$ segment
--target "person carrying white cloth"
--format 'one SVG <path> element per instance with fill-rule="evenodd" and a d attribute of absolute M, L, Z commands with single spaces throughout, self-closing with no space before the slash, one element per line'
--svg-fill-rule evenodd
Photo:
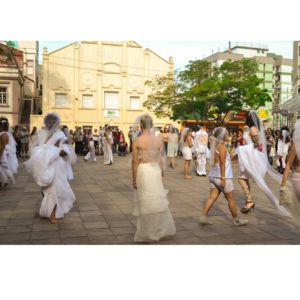
<path fill-rule="evenodd" d="M 163 188 L 164 179 L 165 159 L 164 146 L 160 138 L 156 137 L 153 128 L 153 119 L 148 113 L 139 117 L 135 123 L 134 128 L 140 125 L 143 132 L 141 136 L 134 139 L 132 147 L 133 153 L 132 163 L 134 195 L 134 208 L 133 215 L 138 216 L 137 225 L 137 230 L 133 240 L 136 242 L 151 242 L 158 241 L 164 237 L 174 235 L 176 231 L 174 222 L 168 207 L 169 203 L 167 197 L 168 191 Z"/>
<path fill-rule="evenodd" d="M 72 163 L 76 162 L 77 157 L 74 152 L 71 142 L 71 140 L 65 135 L 68 134 L 68 129 L 62 131 L 60 125 L 60 117 L 55 113 L 50 113 L 45 116 L 44 120 L 45 128 L 41 130 L 39 135 L 35 142 L 31 145 L 30 152 L 30 159 L 24 163 L 27 171 L 33 177 L 36 182 L 42 189 L 43 198 L 39 213 L 41 218 L 49 218 L 52 224 L 58 223 L 57 219 L 61 218 L 72 209 L 73 204 L 76 199 L 68 181 L 69 180 L 73 179 L 73 174 L 71 164 Z"/>

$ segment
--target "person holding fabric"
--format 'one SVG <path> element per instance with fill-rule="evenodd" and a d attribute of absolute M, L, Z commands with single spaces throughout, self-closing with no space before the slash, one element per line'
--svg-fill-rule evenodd
<path fill-rule="evenodd" d="M 43 198 L 39 213 L 41 218 L 49 218 L 52 224 L 58 223 L 57 219 L 62 218 L 71 210 L 76 199 L 68 181 L 73 179 L 73 174 L 71 164 L 76 162 L 77 158 L 72 146 L 67 126 L 61 129 L 59 115 L 55 113 L 48 113 L 44 119 L 45 129 L 41 130 L 39 135 L 34 144 L 31 145 L 30 152 L 30 159 L 24 163 L 27 171 L 42 189 Z"/>
<path fill-rule="evenodd" d="M 92 130 L 88 130 L 87 134 L 88 138 L 87 144 L 89 151 L 85 157 L 84 158 L 85 161 L 88 161 L 89 157 L 92 156 L 92 161 L 94 162 L 98 161 L 96 159 L 95 151 L 94 138 L 94 133 L 93 135 Z"/>
<path fill-rule="evenodd" d="M 222 191 L 228 202 L 229 209 L 232 215 L 233 219 L 233 226 L 240 226 L 248 224 L 248 220 L 243 220 L 239 218 L 236 209 L 234 194 L 234 188 L 232 180 L 233 179 L 233 175 L 231 163 L 231 159 L 226 147 L 224 144 L 228 141 L 229 134 L 226 128 L 219 127 L 214 130 L 214 136 L 215 138 L 211 146 L 211 156 L 210 160 L 211 166 L 211 170 L 209 175 L 209 179 L 211 187 L 210 196 L 205 205 L 202 215 L 199 220 L 200 223 L 206 225 L 211 225 L 214 223 L 208 220 L 207 216 L 211 208 L 214 203 L 218 198 Z"/>
<path fill-rule="evenodd" d="M 15 180 L 13 174 L 17 172 L 18 166 L 18 162 L 16 154 L 16 143 L 14 138 L 7 118 L 3 116 L 0 116 L 0 145 L 1 143 L 0 150 L 0 190 L 5 187 L 9 184 L 14 184 Z M 2 183 L 4 185 L 2 188 Z"/>
<path fill-rule="evenodd" d="M 208 147 L 207 148 L 208 140 L 208 135 L 203 129 L 203 127 L 200 127 L 200 129 L 195 135 L 194 141 L 195 149 L 195 155 L 197 159 L 196 163 L 197 169 L 196 174 L 197 172 L 197 176 L 206 176 L 206 162 Z"/>
<path fill-rule="evenodd" d="M 133 151 L 132 165 L 134 194 L 134 208 L 133 215 L 138 217 L 137 224 L 137 229 L 134 238 L 134 242 L 153 242 L 158 241 L 164 237 L 174 235 L 176 231 L 174 222 L 168 207 L 169 203 L 167 197 L 168 191 L 164 189 L 164 182 L 165 158 L 164 146 L 160 139 L 156 137 L 153 128 L 153 118 L 148 114 L 144 114 L 137 119 L 134 128 L 139 124 L 143 132 L 142 136 L 134 139 L 132 147 Z"/>
<path fill-rule="evenodd" d="M 190 131 L 188 127 L 187 127 L 181 131 L 180 146 L 180 150 L 182 153 L 185 160 L 185 179 L 190 179 L 193 177 L 188 175 L 188 172 L 191 160 L 192 160 L 192 149 L 191 151 L 192 143 L 192 139 L 190 135 Z"/>
<path fill-rule="evenodd" d="M 111 165 L 113 162 L 113 151 L 112 153 L 113 142 L 111 134 L 111 127 L 107 124 L 104 129 L 103 137 L 103 141 L 104 147 L 103 145 L 104 159 L 104 164 L 107 165 Z"/>
<path fill-rule="evenodd" d="M 178 140 L 179 138 L 177 133 L 176 132 L 176 128 L 172 126 L 170 129 L 170 132 L 168 136 L 168 143 L 167 150 L 168 148 L 167 156 L 170 157 L 170 166 L 171 168 L 175 168 L 175 167 L 174 157 L 178 156 L 177 155 L 178 149 Z"/>
<path fill-rule="evenodd" d="M 275 142 L 277 142 L 276 163 L 279 170 L 280 167 L 279 173 L 283 174 L 286 166 L 286 157 L 288 154 L 290 145 L 290 141 L 289 128 L 285 126 L 284 128 L 283 126 L 280 132 L 279 139 Z M 279 166 L 281 165 L 282 167 Z M 280 161 L 281 159 L 281 163 Z"/>
<path fill-rule="evenodd" d="M 249 127 L 249 131 L 243 137 L 245 145 L 237 148 L 236 153 L 238 154 L 239 160 L 240 171 L 238 179 L 246 197 L 246 201 L 245 205 L 241 210 L 242 213 L 248 213 L 252 208 L 254 211 L 255 204 L 251 197 L 250 190 L 250 179 L 253 179 L 263 191 L 279 214 L 283 216 L 292 217 L 286 209 L 279 205 L 279 201 L 271 191 L 267 185 L 264 179 L 266 172 L 276 181 L 280 183 L 282 179 L 282 176 L 274 170 L 270 163 L 269 165 L 266 144 L 266 140 L 264 134 L 264 130 L 262 121 L 255 110 L 251 110 L 246 113 L 246 117 L 245 124 Z M 262 152 L 258 150 L 261 144 Z"/>

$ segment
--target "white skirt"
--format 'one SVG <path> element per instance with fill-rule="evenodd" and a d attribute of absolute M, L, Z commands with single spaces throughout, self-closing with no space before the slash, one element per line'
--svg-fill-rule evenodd
<path fill-rule="evenodd" d="M 137 190 L 134 191 L 134 197 L 133 201 L 135 206 L 134 208 L 133 215 L 138 216 L 137 229 L 134 239 L 135 242 L 150 242 L 157 241 L 166 236 L 174 235 L 176 232 L 174 221 L 168 208 L 169 203 L 167 197 L 168 191 L 164 189 L 163 182 L 162 184 L 161 170 L 158 163 L 147 163 L 145 164 L 139 164 L 136 178 Z"/>
<path fill-rule="evenodd" d="M 191 148 L 187 147 L 184 147 L 182 151 L 183 156 L 185 160 L 192 160 L 192 152 Z"/>

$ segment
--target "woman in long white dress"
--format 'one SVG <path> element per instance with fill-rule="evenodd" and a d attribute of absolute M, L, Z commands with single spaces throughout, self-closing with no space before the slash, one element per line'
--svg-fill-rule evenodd
<path fill-rule="evenodd" d="M 59 218 L 63 218 L 65 214 L 69 212 L 73 206 L 73 203 L 76 199 L 74 194 L 69 184 L 68 180 L 73 179 L 73 173 L 70 165 L 77 160 L 71 142 L 66 136 L 65 132 L 68 132 L 68 128 L 66 131 L 62 131 L 59 125 L 60 123 L 60 117 L 55 113 L 50 113 L 45 117 L 44 121 L 46 128 L 41 130 L 36 142 L 30 147 L 30 159 L 24 163 L 28 172 L 42 189 L 43 198 L 39 213 L 41 218 L 49 218 L 52 224 L 57 223 Z"/>
<path fill-rule="evenodd" d="M 138 216 L 137 225 L 137 230 L 134 239 L 135 242 L 152 242 L 157 241 L 166 236 L 174 235 L 176 231 L 174 222 L 168 207 L 169 203 L 167 197 L 168 191 L 163 188 L 165 163 L 164 145 L 159 137 L 156 137 L 153 128 L 153 122 L 152 118 L 148 113 L 138 118 L 134 126 L 136 128 L 139 124 L 143 132 L 142 136 L 135 138 L 132 147 L 133 151 L 132 166 L 133 173 L 134 201 L 134 210 L 133 215 Z"/>
<path fill-rule="evenodd" d="M 9 184 L 14 184 L 15 180 L 13 174 L 17 173 L 18 165 L 18 161 L 16 155 L 16 143 L 10 129 L 8 119 L 2 116 L 0 118 L 0 140 L 1 144 L 0 153 L 0 190 L 2 190 L 2 185 L 3 183 L 5 188 Z"/>
<path fill-rule="evenodd" d="M 238 179 L 246 197 L 246 202 L 244 208 L 240 208 L 242 213 L 248 213 L 252 208 L 254 211 L 255 204 L 251 197 L 250 190 L 250 179 L 253 179 L 263 191 L 279 214 L 283 216 L 291 217 L 290 213 L 285 208 L 280 205 L 278 200 L 266 184 L 264 177 L 267 172 L 274 180 L 280 183 L 282 179 L 282 175 L 275 171 L 268 161 L 268 158 L 266 146 L 266 140 L 264 134 L 263 124 L 256 111 L 252 110 L 246 113 L 246 118 L 245 122 L 250 129 L 243 137 L 246 146 L 241 146 L 236 149 L 236 154 L 238 154 L 239 160 L 240 171 Z M 257 149 L 262 145 L 262 153 Z"/>
<path fill-rule="evenodd" d="M 178 134 L 176 133 L 176 129 L 173 125 L 170 129 L 170 133 L 168 135 L 168 143 L 167 147 L 168 153 L 167 151 L 167 156 L 170 157 L 170 166 L 171 168 L 175 168 L 174 157 L 177 157 L 178 147 Z"/>
<path fill-rule="evenodd" d="M 211 164 L 211 170 L 209 175 L 210 187 L 211 185 L 210 195 L 205 205 L 202 215 L 199 220 L 200 223 L 206 225 L 211 225 L 214 223 L 208 220 L 207 216 L 211 208 L 214 203 L 218 198 L 222 191 L 228 202 L 228 206 L 233 218 L 233 226 L 242 226 L 247 224 L 249 220 L 243 220 L 239 218 L 236 210 L 236 206 L 234 196 L 233 175 L 230 156 L 225 145 L 228 140 L 229 135 L 227 130 L 225 128 L 219 127 L 215 129 L 214 134 L 215 139 L 211 147 L 211 156 L 210 160 Z"/>
<path fill-rule="evenodd" d="M 111 128 L 109 125 L 105 127 L 103 135 L 103 141 L 104 147 L 103 145 L 104 159 L 104 164 L 107 165 L 111 165 L 113 162 L 113 157 L 112 150 L 113 144 L 111 140 L 112 137 L 111 132 Z"/>
<path fill-rule="evenodd" d="M 88 133 L 88 147 L 89 151 L 85 157 L 84 158 L 85 161 L 88 161 L 89 157 L 92 156 L 92 161 L 94 162 L 98 161 L 96 160 L 95 147 L 93 137 L 93 135 L 92 130 L 89 130 Z"/>

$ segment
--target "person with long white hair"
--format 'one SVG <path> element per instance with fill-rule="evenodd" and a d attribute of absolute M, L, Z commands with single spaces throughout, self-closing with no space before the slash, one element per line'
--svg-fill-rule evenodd
<path fill-rule="evenodd" d="M 232 215 L 233 219 L 233 226 L 240 226 L 248 224 L 248 220 L 239 219 L 236 209 L 235 199 L 234 196 L 233 175 L 231 163 L 231 158 L 224 144 L 228 141 L 229 136 L 228 132 L 225 128 L 219 127 L 214 130 L 214 136 L 215 138 L 211 146 L 211 157 L 210 155 L 211 170 L 209 175 L 209 179 L 211 188 L 210 195 L 205 205 L 202 215 L 199 220 L 200 223 L 206 225 L 211 225 L 214 223 L 207 218 L 209 211 L 214 203 L 218 198 L 221 192 L 224 194 L 228 202 L 229 209 Z"/>
<path fill-rule="evenodd" d="M 189 128 L 187 127 L 181 131 L 180 146 L 180 150 L 182 153 L 185 160 L 185 174 L 184 178 L 186 179 L 190 179 L 193 177 L 188 175 L 188 172 L 191 160 L 192 160 L 192 152 L 191 147 L 193 146 L 192 141 L 192 137 L 191 139 Z"/>
<path fill-rule="evenodd" d="M 206 176 L 206 163 L 208 147 L 207 148 L 208 140 L 208 134 L 204 131 L 203 127 L 199 126 L 199 131 L 196 132 L 194 140 L 195 150 L 196 161 L 197 171 L 196 170 L 197 176 Z"/>
<path fill-rule="evenodd" d="M 167 151 L 167 157 L 170 157 L 170 166 L 171 168 L 175 168 L 174 156 L 175 157 L 177 157 L 178 149 L 178 142 L 179 138 L 175 127 L 173 126 L 171 127 L 170 128 L 170 132 L 169 132 L 167 140 L 168 140 Z"/>
<path fill-rule="evenodd" d="M 250 189 L 250 179 L 253 179 L 263 191 L 279 214 L 283 216 L 291 217 L 290 213 L 285 208 L 281 206 L 278 200 L 266 184 L 264 178 L 267 172 L 276 182 L 280 184 L 282 179 L 282 175 L 275 171 L 273 167 L 269 164 L 263 124 L 256 111 L 251 110 L 246 113 L 246 117 L 245 124 L 249 127 L 249 131 L 243 136 L 243 140 L 246 146 L 241 146 L 236 149 L 236 154 L 238 154 L 239 160 L 240 171 L 238 179 L 246 197 L 246 201 L 245 205 L 241 210 L 242 213 L 247 213 L 251 210 L 254 211 L 255 203 L 251 198 Z M 261 148 L 262 152 L 258 150 Z"/>
<path fill-rule="evenodd" d="M 285 126 L 281 129 L 278 141 L 278 144 L 276 156 L 276 162 L 278 169 L 280 169 L 280 173 L 283 174 L 286 167 L 286 158 L 288 154 L 290 145 L 290 138 L 289 131 L 288 127 Z M 282 168 L 280 168 L 280 160 L 281 160 Z"/>
<path fill-rule="evenodd" d="M 41 218 L 49 218 L 52 224 L 58 223 L 57 219 L 63 218 L 71 210 L 76 199 L 68 181 L 73 179 L 73 174 L 71 164 L 76 162 L 77 158 L 72 146 L 68 128 L 60 126 L 60 118 L 58 114 L 54 113 L 48 113 L 44 119 L 45 128 L 41 130 L 38 137 L 30 148 L 30 159 L 24 163 L 27 171 L 41 188 L 43 197 L 39 213 Z"/>
<path fill-rule="evenodd" d="M 111 165 L 113 162 L 113 143 L 111 131 L 111 128 L 109 124 L 107 124 L 104 129 L 103 136 L 103 141 L 104 147 L 103 145 L 104 160 L 104 164 L 107 165 Z"/>
<path fill-rule="evenodd" d="M 0 116 L 0 141 L 1 145 L 0 150 L 0 190 L 5 187 L 9 184 L 14 184 L 15 180 L 13 174 L 17 173 L 18 165 L 18 161 L 16 155 L 16 143 L 11 130 L 8 119 L 4 116 Z M 2 188 L 2 183 L 4 185 Z"/>
<path fill-rule="evenodd" d="M 137 119 L 133 127 L 134 131 L 139 125 L 143 133 L 141 136 L 134 139 L 132 147 L 133 153 L 132 162 L 134 197 L 134 208 L 133 215 L 138 216 L 137 225 L 137 230 L 134 237 L 134 242 L 153 242 L 158 241 L 164 237 L 174 235 L 176 231 L 174 222 L 168 207 L 169 203 L 167 197 L 168 191 L 164 189 L 164 174 L 166 157 L 163 144 L 160 138 L 155 136 L 155 132 L 153 128 L 153 118 L 148 114 L 144 114 Z"/>

